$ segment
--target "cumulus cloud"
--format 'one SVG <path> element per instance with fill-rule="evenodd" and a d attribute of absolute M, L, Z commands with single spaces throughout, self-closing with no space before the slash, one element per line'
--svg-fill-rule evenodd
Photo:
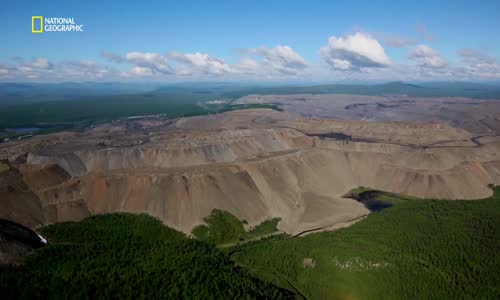
<path fill-rule="evenodd" d="M 235 73 L 235 69 L 231 65 L 227 64 L 224 60 L 217 58 L 212 57 L 205 53 L 199 53 L 201 52 L 183 54 L 178 52 L 171 52 L 169 55 L 170 58 L 175 61 L 181 65 L 178 71 L 180 75 L 187 75 L 191 74 L 196 73 L 207 75 L 215 75 L 215 76 L 233 73 Z"/>
<path fill-rule="evenodd" d="M 408 59 L 415 61 L 420 67 L 437 69 L 446 67 L 447 63 L 441 55 L 437 51 L 426 45 L 417 45 L 414 49 L 410 54 Z"/>
<path fill-rule="evenodd" d="M 153 71 L 151 69 L 142 67 L 134 67 L 129 71 L 130 75 L 142 77 L 143 76 L 151 76 L 153 75 Z"/>
<path fill-rule="evenodd" d="M 52 64 L 45 58 L 36 58 L 36 59 L 28 63 L 28 65 L 34 68 L 43 69 L 48 69 L 52 68 Z"/>
<path fill-rule="evenodd" d="M 80 78 L 95 79 L 101 79 L 114 75 L 116 71 L 110 67 L 101 65 L 93 61 L 64 61 L 56 65 L 57 76 L 65 78 L 66 77 Z"/>
<path fill-rule="evenodd" d="M 241 57 L 239 62 L 232 64 L 226 62 L 222 59 L 211 56 L 205 53 L 195 52 L 197 53 L 186 53 L 172 52 L 168 54 L 169 59 L 175 62 L 176 75 L 183 76 L 197 75 L 218 76 L 230 75 L 234 77 L 244 78 L 250 76 L 267 76 L 287 75 L 295 76 L 299 74 L 301 70 L 307 69 L 307 64 L 303 58 L 288 46 L 280 45 L 272 48 L 263 47 L 243 50 L 240 50 Z"/>
<path fill-rule="evenodd" d="M 304 59 L 289 46 L 279 45 L 272 48 L 264 48 L 264 47 L 252 49 L 249 52 L 261 59 L 261 64 L 248 58 L 242 62 L 242 66 L 248 68 L 254 67 L 257 68 L 263 67 L 273 73 L 288 75 L 297 75 L 302 70 L 306 68 L 307 64 Z"/>
<path fill-rule="evenodd" d="M 486 53 L 471 49 L 464 48 L 458 50 L 458 54 L 462 57 L 463 62 L 465 65 L 456 69 L 456 75 L 462 77 L 480 79 L 500 79 L 500 64 L 497 59 L 492 57 Z"/>
<path fill-rule="evenodd" d="M 169 58 L 165 55 L 149 52 L 130 52 L 123 56 L 107 51 L 101 51 L 101 55 L 109 61 L 113 63 L 121 63 L 126 62 L 132 65 L 129 71 L 121 72 L 121 77 L 134 77 L 158 75 L 171 75 L 175 73 L 175 71 L 169 63 Z"/>
<path fill-rule="evenodd" d="M 256 61 L 252 59 L 245 57 L 243 57 L 240 61 L 238 65 L 238 67 L 241 72 L 249 75 L 253 75 L 257 74 L 257 73 L 261 67 L 259 63 Z"/>
<path fill-rule="evenodd" d="M 46 77 L 52 73 L 53 73 L 55 67 L 53 63 L 49 62 L 48 59 L 39 57 L 28 61 L 21 59 L 15 59 L 16 63 L 12 65 L 0 65 L 0 74 L 2 78 L 19 78 L 36 79 Z"/>
<path fill-rule="evenodd" d="M 132 64 L 137 67 L 148 69 L 153 73 L 168 74 L 173 74 L 174 72 L 173 68 L 168 64 L 168 59 L 166 56 L 155 53 L 145 52 L 128 52 L 125 57 L 126 61 Z"/>
<path fill-rule="evenodd" d="M 50 61 L 42 57 L 26 60 L 20 58 L 12 59 L 8 63 L 0 64 L 0 77 L 1 81 L 12 80 L 38 80 L 43 81 L 78 80 L 106 80 L 146 78 L 163 79 L 186 77 L 196 80 L 217 77 L 224 79 L 289 79 L 293 78 L 322 79 L 329 78 L 333 75 L 339 80 L 345 79 L 388 80 L 500 80 L 500 64 L 497 59 L 483 52 L 466 48 L 457 50 L 461 63 L 449 64 L 438 51 L 426 45 L 416 45 L 409 53 L 407 62 L 391 62 L 384 49 L 377 39 L 367 33 L 358 33 L 341 37 L 330 37 L 326 46 L 320 48 L 320 58 L 329 68 L 325 68 L 325 64 L 310 64 L 289 46 L 283 45 L 238 50 L 239 60 L 229 62 L 202 52 L 187 53 L 175 52 L 164 54 L 149 52 L 130 52 L 123 55 L 105 51 L 100 53 L 109 63 L 100 63 L 89 60 Z M 380 39 L 389 47 L 406 47 L 413 44 L 412 40 L 396 36 L 380 35 Z M 329 69 L 336 70 L 333 74 Z"/>
<path fill-rule="evenodd" d="M 99 64 L 93 61 L 78 61 L 74 60 L 66 61 L 52 62 L 45 58 L 37 58 L 29 61 L 17 60 L 15 64 L 0 64 L 0 78 L 8 80 L 17 79 L 21 80 L 25 79 L 29 80 L 33 80 L 37 79 L 46 81 L 59 80 L 95 80 L 107 78 L 112 78 L 118 74 L 116 70 L 108 66 Z"/>
<path fill-rule="evenodd" d="M 33 69 L 49 69 L 53 68 L 53 64 L 49 62 L 46 58 L 36 58 L 32 60 L 24 62 L 22 64 L 23 67 Z"/>
<path fill-rule="evenodd" d="M 384 49 L 376 39 L 367 34 L 361 33 L 355 33 L 355 34 L 337 38 L 333 36 L 329 38 L 327 46 L 320 48 L 320 55 L 322 60 L 328 64 L 331 68 L 345 71 L 348 70 L 358 71 L 367 68 L 380 68 L 389 66 L 391 62 L 387 56 Z"/>

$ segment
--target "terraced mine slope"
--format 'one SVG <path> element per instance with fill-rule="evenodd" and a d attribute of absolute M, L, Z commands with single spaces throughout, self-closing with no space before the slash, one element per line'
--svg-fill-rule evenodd
<path fill-rule="evenodd" d="M 495 133 L 475 132 L 465 127 L 454 127 L 448 122 L 403 123 L 397 122 L 311 118 L 265 109 L 226 112 L 222 114 L 166 120 L 150 117 L 114 122 L 79 132 L 65 132 L 40 136 L 0 145 L 0 216 L 30 226 L 68 220 L 79 220 L 90 215 L 121 211 L 146 213 L 157 217 L 169 226 L 188 233 L 215 209 L 227 211 L 253 226 L 271 218 L 281 218 L 277 229 L 292 234 L 319 228 L 333 229 L 346 226 L 365 217 L 370 212 L 362 203 L 341 197 L 354 187 L 365 186 L 396 193 L 427 198 L 472 199 L 488 197 L 492 193 L 487 184 L 500 184 L 500 138 Z"/>

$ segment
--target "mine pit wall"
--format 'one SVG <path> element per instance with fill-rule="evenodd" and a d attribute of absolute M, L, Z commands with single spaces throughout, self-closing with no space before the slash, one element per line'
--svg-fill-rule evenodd
<path fill-rule="evenodd" d="M 28 155 L 28 163 L 56 162 L 75 178 L 47 187 L 36 187 L 25 178 L 40 200 L 46 223 L 81 219 L 89 215 L 119 211 L 144 212 L 160 218 L 168 225 L 188 233 L 215 208 L 229 211 L 252 226 L 270 217 L 282 217 L 279 228 L 289 233 L 340 223 L 367 214 L 368 210 L 362 204 L 340 197 L 351 188 L 365 186 L 418 197 L 456 199 L 475 199 L 487 197 L 491 194 L 487 184 L 500 184 L 500 171 L 499 144 L 489 144 L 482 147 L 435 149 L 410 149 L 399 145 L 350 143 L 314 139 L 297 136 L 283 138 L 279 135 L 270 138 L 242 139 L 237 142 L 216 146 L 209 144 L 192 149 L 143 149 L 136 147 L 121 149 L 122 153 L 112 150 L 100 150 L 55 156 Z M 282 151 L 248 159 L 262 153 L 264 148 Z"/>
<path fill-rule="evenodd" d="M 223 209 L 232 213 L 241 219 L 247 220 L 251 226 L 272 217 L 281 217 L 280 229 L 293 233 L 309 228 L 331 224 L 367 213 L 366 208 L 355 201 L 331 197 L 351 188 L 351 176 L 337 176 L 331 172 L 332 165 L 325 164 L 322 158 L 314 157 L 300 150 L 283 156 L 219 166 L 209 166 L 177 172 L 159 172 L 155 174 L 143 172 L 114 172 L 111 176 L 94 174 L 89 174 L 82 179 L 82 191 L 88 207 L 92 214 L 116 211 L 146 212 L 162 219 L 170 226 L 188 232 L 215 208 Z M 345 160 L 339 161 L 337 167 L 348 168 Z"/>
<path fill-rule="evenodd" d="M 229 167 L 210 171 L 206 173 L 199 173 L 194 170 L 182 173 L 132 174 L 115 174 L 111 177 L 105 177 L 85 178 L 82 191 L 85 196 L 89 210 L 93 213 L 103 213 L 117 211 L 145 212 L 161 219 L 168 225 L 189 233 L 193 227 L 201 223 L 203 218 L 210 214 L 211 210 L 215 208 L 223 209 L 231 212 L 240 218 L 246 220 L 250 223 L 254 223 L 268 215 L 262 195 L 247 179 L 247 174 L 236 167 Z"/>
<path fill-rule="evenodd" d="M 150 173 L 130 170 L 101 174 L 90 173 L 82 178 L 82 195 L 91 214 L 119 211 L 146 212 L 161 219 L 170 226 L 188 232 L 215 208 L 226 210 L 254 225 L 270 217 L 281 217 L 280 229 L 290 233 L 295 233 L 301 230 L 333 224 L 360 216 L 369 212 L 360 204 L 340 196 L 355 186 L 368 186 L 387 191 L 428 198 L 475 199 L 487 197 L 492 193 L 486 186 L 490 183 L 500 183 L 500 162 L 478 162 L 462 163 L 450 169 L 425 172 L 389 165 L 390 156 L 382 154 L 352 153 L 327 149 L 306 149 L 279 156 L 250 161 L 188 169 L 174 172 L 167 170 Z"/>
<path fill-rule="evenodd" d="M 0 218 L 11 220 L 17 223 L 33 228 L 43 224 L 47 224 L 64 221 L 77 221 L 89 216 L 89 213 L 84 200 L 80 197 L 80 187 L 78 178 L 71 178 L 69 174 L 57 165 L 20 165 L 19 167 L 8 164 L 8 168 L 4 169 L 0 171 Z"/>
<path fill-rule="evenodd" d="M 81 176 L 88 172 L 88 170 L 83 162 L 79 156 L 75 153 L 65 153 L 53 155 L 48 154 L 32 153 L 28 153 L 27 158 L 27 163 L 34 165 L 41 165 L 56 164 L 63 168 L 69 174 L 73 177 Z"/>
<path fill-rule="evenodd" d="M 232 162 L 243 158 L 255 156 L 265 153 L 270 153 L 298 149 L 312 146 L 313 140 L 292 129 L 267 130 L 263 129 L 252 135 L 229 137 L 227 142 L 219 143 L 204 143 L 192 145 L 188 144 L 171 146 L 168 143 L 164 145 L 147 145 L 136 147 L 93 149 L 76 151 L 69 153 L 29 153 L 27 159 L 28 164 L 58 164 L 74 177 L 78 177 L 92 171 L 108 171 L 122 169 L 153 168 L 175 168 L 204 165 L 213 163 Z"/>

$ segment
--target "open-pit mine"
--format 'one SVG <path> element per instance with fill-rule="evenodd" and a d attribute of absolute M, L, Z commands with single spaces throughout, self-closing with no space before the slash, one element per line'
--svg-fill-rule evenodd
<path fill-rule="evenodd" d="M 277 228 L 291 235 L 316 228 L 333 229 L 346 226 L 361 219 L 370 212 L 362 203 L 342 197 L 353 188 L 362 186 L 412 196 L 440 199 L 477 199 L 491 196 L 488 184 L 500 185 L 500 112 L 496 101 L 461 99 L 419 99 L 404 97 L 377 97 L 342 95 L 298 95 L 276 96 L 251 95 L 240 99 L 236 103 L 271 103 L 279 105 L 284 111 L 265 109 L 241 110 L 212 115 L 170 119 L 147 117 L 116 121 L 79 131 L 69 131 L 37 136 L 0 145 L 0 217 L 31 227 L 68 220 L 79 220 L 91 215 L 121 211 L 151 214 L 169 226 L 188 233 L 216 208 L 230 212 L 251 226 L 273 217 L 282 218 Z"/>

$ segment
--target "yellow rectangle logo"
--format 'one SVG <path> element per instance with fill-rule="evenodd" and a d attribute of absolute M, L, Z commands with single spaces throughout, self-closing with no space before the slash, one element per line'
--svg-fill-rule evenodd
<path fill-rule="evenodd" d="M 32 16 L 32 33 L 43 33 L 43 17 L 41 16 Z M 37 20 L 38 20 L 40 28 L 37 30 L 35 25 Z"/>

